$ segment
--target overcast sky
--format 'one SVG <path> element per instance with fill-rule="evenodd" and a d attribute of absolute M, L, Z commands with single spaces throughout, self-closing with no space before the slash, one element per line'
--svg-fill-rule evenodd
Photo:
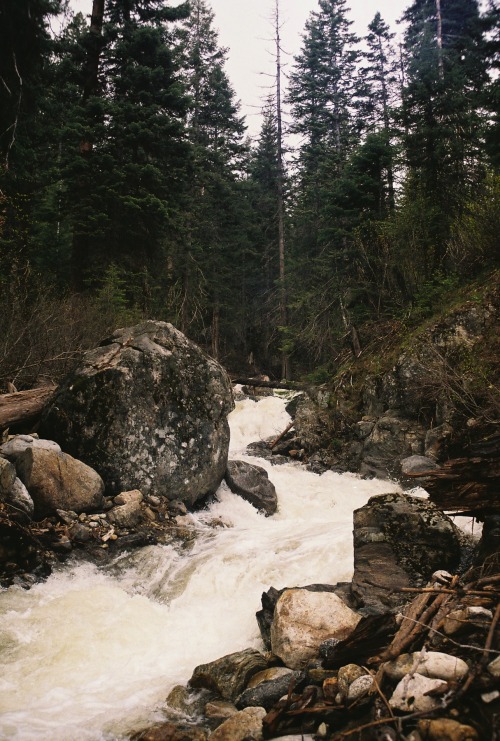
<path fill-rule="evenodd" d="M 242 113 L 246 115 L 250 135 L 259 132 L 260 110 L 272 81 L 269 75 L 273 74 L 273 27 L 271 22 L 275 0 L 206 0 L 215 13 L 215 26 L 219 31 L 220 44 L 229 50 L 226 70 L 242 106 Z M 302 34 L 309 14 L 318 7 L 318 0 L 280 0 L 282 27 L 282 47 L 289 55 L 283 54 L 283 62 L 290 69 L 295 55 L 300 51 Z M 353 30 L 361 36 L 365 35 L 369 24 L 378 10 L 394 32 L 398 31 L 396 21 L 410 4 L 412 0 L 351 0 L 348 4 L 351 8 L 350 17 L 354 22 Z M 73 7 L 88 15 L 91 11 L 92 0 L 72 0 Z M 179 4 L 175 0 L 171 4 Z"/>

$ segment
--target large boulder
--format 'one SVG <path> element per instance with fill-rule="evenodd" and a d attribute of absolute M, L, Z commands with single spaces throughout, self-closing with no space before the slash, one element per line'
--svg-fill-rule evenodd
<path fill-rule="evenodd" d="M 278 504 L 276 489 L 268 477 L 267 471 L 263 468 L 243 461 L 236 460 L 228 462 L 225 479 L 232 492 L 237 494 L 247 501 L 260 511 L 264 512 L 266 516 L 274 515 L 277 510 Z"/>
<path fill-rule="evenodd" d="M 343 640 L 353 632 L 361 617 L 348 607 L 336 594 L 328 592 L 314 592 L 304 589 L 286 589 L 277 602 L 274 613 L 274 618 L 271 628 L 271 642 L 272 652 L 281 659 L 286 666 L 292 669 L 300 669 L 306 666 L 311 659 L 318 658 L 320 645 L 327 639 L 332 638 Z"/>
<path fill-rule="evenodd" d="M 458 565 L 460 557 L 460 547 L 458 533 L 451 519 L 426 499 L 393 493 L 385 495 L 372 497 L 365 506 L 354 512 L 354 574 L 352 582 L 352 594 L 365 611 L 373 614 L 382 613 L 400 605 L 405 601 L 405 594 L 398 591 L 403 587 L 419 587 L 425 585 L 435 570 L 440 569 L 454 570 Z"/>
<path fill-rule="evenodd" d="M 35 515 L 38 519 L 59 509 L 70 510 L 79 513 L 95 510 L 101 506 L 104 484 L 101 478 L 92 468 L 64 453 L 29 446 L 17 459 L 17 469 L 18 475 L 28 491 L 34 503 Z"/>
<path fill-rule="evenodd" d="M 191 504 L 216 490 L 224 475 L 229 444 L 228 414 L 234 406 L 230 381 L 222 367 L 171 325 L 163 322 L 147 321 L 134 327 L 118 330 L 98 347 L 85 355 L 82 365 L 59 390 L 42 422 L 43 433 L 62 444 L 63 449 L 92 466 L 104 479 L 108 493 L 115 494 L 123 490 L 140 489 L 145 495 L 156 494 Z"/>

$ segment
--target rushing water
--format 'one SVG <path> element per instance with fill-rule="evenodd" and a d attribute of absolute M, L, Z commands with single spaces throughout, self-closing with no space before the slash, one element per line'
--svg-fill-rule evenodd
<path fill-rule="evenodd" d="M 108 741 L 127 738 L 134 730 L 163 717 L 161 711 L 166 695 L 175 684 L 187 682 L 195 666 L 247 647 L 262 647 L 254 614 L 260 607 L 260 594 L 269 588 L 348 580 L 352 574 L 352 512 L 374 495 L 399 489 L 391 482 L 361 480 L 354 475 L 329 472 L 317 476 L 297 464 L 273 466 L 263 460 L 244 457 L 247 443 L 282 432 L 289 420 L 283 400 L 269 396 L 259 402 L 241 401 L 231 416 L 231 455 L 265 467 L 279 494 L 279 512 L 268 519 L 222 485 L 217 500 L 208 510 L 193 516 L 198 535 L 191 549 L 176 549 L 171 546 L 153 546 L 120 556 L 106 569 L 87 564 L 65 564 L 45 582 L 27 591 L 14 587 L 0 592 L 0 741 Z M 222 521 L 223 526 L 213 527 L 214 519 Z"/>

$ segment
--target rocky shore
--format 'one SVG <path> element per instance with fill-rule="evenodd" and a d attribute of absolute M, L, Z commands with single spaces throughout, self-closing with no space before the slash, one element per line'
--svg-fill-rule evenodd
<path fill-rule="evenodd" d="M 262 650 L 248 649 L 196 667 L 187 685 L 173 688 L 162 710 L 164 721 L 135 735 L 135 741 L 259 741 L 263 739 L 349 739 L 469 741 L 498 738 L 500 723 L 500 579 L 499 558 L 500 530 L 494 516 L 486 521 L 481 543 L 472 543 L 437 506 L 421 498 L 393 493 L 375 497 L 353 514 L 354 574 L 351 583 L 295 585 L 279 591 L 270 586 L 255 617 L 262 635 Z M 27 587 L 48 574 L 55 563 L 71 557 L 102 561 L 124 551 L 155 543 L 169 543 L 180 549 L 189 548 L 197 534 L 189 510 L 203 506 L 224 476 L 230 488 L 268 517 L 276 511 L 276 493 L 263 468 L 239 461 L 227 462 L 227 413 L 232 407 L 232 394 L 226 374 L 166 324 L 150 323 L 117 333 L 87 357 L 83 366 L 63 387 L 46 416 L 45 429 L 57 430 L 58 441 L 34 434 L 5 435 L 0 450 L 0 561 L 2 586 L 17 585 Z M 299 457 L 285 440 L 259 442 L 255 451 Z M 157 454 L 168 451 L 161 459 L 173 462 L 171 484 Z M 143 385 L 139 402 L 130 390 L 138 388 L 137 377 Z M 196 494 L 189 487 L 188 476 L 194 481 Z M 212 527 L 224 526 L 214 519 Z"/>

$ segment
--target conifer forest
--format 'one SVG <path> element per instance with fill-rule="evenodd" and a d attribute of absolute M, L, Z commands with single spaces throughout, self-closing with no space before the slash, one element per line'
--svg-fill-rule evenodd
<path fill-rule="evenodd" d="M 227 50 L 221 46 L 209 0 L 173 4 L 163 0 L 88 0 L 87 14 L 69 12 L 67 0 L 0 0 L 0 307 L 3 328 L 0 337 L 0 387 L 12 381 L 19 389 L 58 379 L 78 354 L 114 329 L 145 317 L 169 321 L 234 372 L 265 373 L 274 378 L 310 378 L 320 382 L 346 354 L 355 355 L 396 323 L 424 320 L 447 294 L 498 269 L 500 238 L 500 7 L 495 0 L 412 0 L 398 29 L 391 29 L 378 12 L 361 38 L 354 34 L 347 0 L 319 0 L 304 29 L 301 44 L 287 64 L 286 85 L 280 52 L 280 9 L 278 0 L 270 0 L 276 76 L 263 102 L 260 134 L 250 139 L 226 66 Z"/>

